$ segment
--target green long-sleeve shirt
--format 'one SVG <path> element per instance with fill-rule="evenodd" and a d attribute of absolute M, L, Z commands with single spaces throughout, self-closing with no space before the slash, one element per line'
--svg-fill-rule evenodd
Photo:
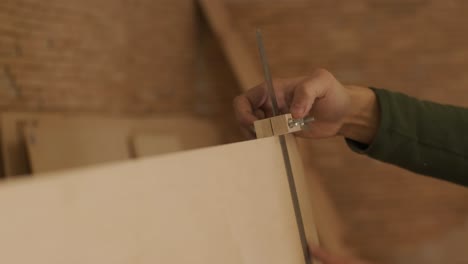
<path fill-rule="evenodd" d="M 445 105 L 416 99 L 403 94 L 381 89 L 374 89 L 380 109 L 380 124 L 376 135 L 371 145 L 366 145 L 347 139 L 348 144 L 352 150 L 382 161 L 393 164 L 417 173 L 438 178 L 468 187 L 468 109 L 449 105 Z"/>

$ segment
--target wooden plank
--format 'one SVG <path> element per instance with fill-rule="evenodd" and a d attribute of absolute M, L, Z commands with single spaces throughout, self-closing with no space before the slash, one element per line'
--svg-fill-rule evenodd
<path fill-rule="evenodd" d="M 165 154 L 178 151 L 183 150 L 183 147 L 181 141 L 177 136 L 166 134 L 138 134 L 133 137 L 133 151 L 132 151 L 135 157 L 144 157 Z"/>
<path fill-rule="evenodd" d="M 60 173 L 18 181 L 11 181 L 1 186 L 0 191 L 0 245 L 3 261 L 10 263 L 36 263 L 40 264 L 71 263 L 192 263 L 197 264 L 240 263 L 303 264 L 303 257 L 282 155 L 277 136 L 263 139 L 250 141 L 164 156 Z M 295 178 L 300 171 L 300 163 L 292 135 L 287 135 L 295 170 Z M 309 233 L 308 237 L 317 243 L 315 234 Z M 308 232 L 314 231 L 309 224 Z"/>
<path fill-rule="evenodd" d="M 84 122 L 55 121 L 49 122 L 37 122 L 25 126 L 24 134 L 32 173 L 39 173 L 91 165 L 107 162 L 129 159 L 130 155 L 128 147 L 128 142 L 125 140 L 127 135 L 120 124 L 110 124 L 108 123 L 103 126 L 102 120 L 97 119 Z"/>
<path fill-rule="evenodd" d="M 242 37 L 233 26 L 234 24 L 226 7 L 224 6 L 223 1 L 213 0 L 199 0 L 200 5 L 213 31 L 222 45 L 224 53 L 228 60 L 234 73 L 237 78 L 242 90 L 245 91 L 262 82 L 263 80 L 263 76 L 261 72 L 261 67 L 258 62 L 256 53 L 250 51 L 255 51 L 255 48 L 249 49 Z M 254 32 L 252 29 L 252 38 L 254 38 Z"/>
<path fill-rule="evenodd" d="M 170 134 L 180 137 L 180 145 L 185 149 L 189 149 L 212 145 L 220 143 L 219 136 L 211 124 L 198 119 L 182 118 L 151 118 L 143 119 L 95 118 L 83 118 L 76 119 L 41 121 L 37 127 L 31 129 L 32 135 L 28 135 L 27 144 L 33 173 L 38 173 L 77 167 L 112 161 L 123 160 L 131 157 L 130 152 L 131 134 L 152 133 Z"/>
<path fill-rule="evenodd" d="M 73 138 L 80 137 L 77 133 L 85 132 L 88 136 L 92 135 L 91 131 L 95 131 L 96 135 L 104 133 L 119 134 L 121 138 L 120 142 L 124 142 L 128 146 L 131 136 L 141 133 L 166 134 L 171 134 L 180 138 L 183 149 L 192 149 L 214 145 L 222 143 L 222 139 L 217 127 L 210 121 L 186 115 L 164 116 L 157 116 L 142 118 L 117 117 L 75 113 L 64 114 L 54 113 L 3 113 L 1 122 L 2 153 L 4 157 L 5 173 L 8 177 L 32 173 L 26 151 L 26 143 L 23 136 L 23 127 L 28 123 L 34 123 L 41 124 L 39 129 L 54 130 L 49 132 L 62 138 L 63 144 L 61 148 L 68 149 L 73 147 Z M 53 144 L 54 137 L 46 136 L 39 143 L 42 147 L 34 147 L 40 152 L 35 155 L 44 158 L 41 153 L 47 152 L 48 144 Z M 94 157 L 99 157 L 98 153 L 106 156 L 106 150 L 92 145 L 86 144 L 89 148 L 87 152 L 95 151 Z M 92 140 L 110 140 L 113 136 L 108 139 L 98 136 Z M 82 161 L 72 160 L 76 164 L 84 164 Z M 56 154 L 67 156 L 67 152 Z"/>
<path fill-rule="evenodd" d="M 39 116 L 42 120 L 46 120 L 66 118 L 67 114 L 51 113 L 43 113 L 11 112 L 7 112 L 1 114 L 1 145 L 3 160 L 3 165 L 4 175 L 7 177 L 30 174 L 31 170 L 29 164 L 26 148 L 26 143 L 24 139 L 23 132 L 24 127 L 27 123 L 36 122 Z"/>

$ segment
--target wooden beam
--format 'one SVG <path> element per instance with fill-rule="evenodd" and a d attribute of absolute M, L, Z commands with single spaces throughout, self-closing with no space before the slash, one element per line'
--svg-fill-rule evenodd
<path fill-rule="evenodd" d="M 249 49 L 239 33 L 234 26 L 230 14 L 222 1 L 216 0 L 198 0 L 203 12 L 213 31 L 221 43 L 224 53 L 228 60 L 236 77 L 238 80 L 242 90 L 245 91 L 263 82 L 263 76 L 261 72 L 261 67 L 258 62 L 256 53 L 250 52 L 256 49 L 253 47 Z M 252 38 L 254 38 L 255 29 L 252 29 Z"/>
<path fill-rule="evenodd" d="M 270 137 L 274 135 L 273 132 L 270 119 L 262 119 L 254 122 L 254 127 L 257 139 L 258 138 Z"/>

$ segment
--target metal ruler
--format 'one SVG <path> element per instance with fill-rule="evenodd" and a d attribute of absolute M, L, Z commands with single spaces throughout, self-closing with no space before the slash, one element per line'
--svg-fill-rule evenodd
<path fill-rule="evenodd" d="M 282 153 L 288 180 L 293 206 L 301 244 L 305 263 L 310 264 L 311 263 L 311 259 L 309 255 L 309 250 L 307 244 L 304 226 L 301 212 L 294 178 L 292 170 L 291 163 L 287 147 L 286 140 L 284 135 L 280 135 L 279 137 L 281 149 Z M 273 86 L 271 75 L 268 64 L 263 43 L 261 31 L 258 28 L 256 32 L 258 50 L 260 55 L 261 61 L 263 67 L 264 75 L 270 98 L 272 106 L 272 110 L 273 116 L 279 115 L 278 105 L 275 92 Z"/>

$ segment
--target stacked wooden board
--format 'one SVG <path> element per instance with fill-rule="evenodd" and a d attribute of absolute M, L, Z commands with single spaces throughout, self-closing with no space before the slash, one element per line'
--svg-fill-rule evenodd
<path fill-rule="evenodd" d="M 210 146 L 222 143 L 221 135 L 216 126 L 212 122 L 198 118 L 186 116 L 135 118 L 107 117 L 85 114 L 33 113 L 4 113 L 1 117 L 1 141 L 3 160 L 3 171 L 5 176 L 9 177 L 33 173 L 46 172 L 126 159 Z"/>

